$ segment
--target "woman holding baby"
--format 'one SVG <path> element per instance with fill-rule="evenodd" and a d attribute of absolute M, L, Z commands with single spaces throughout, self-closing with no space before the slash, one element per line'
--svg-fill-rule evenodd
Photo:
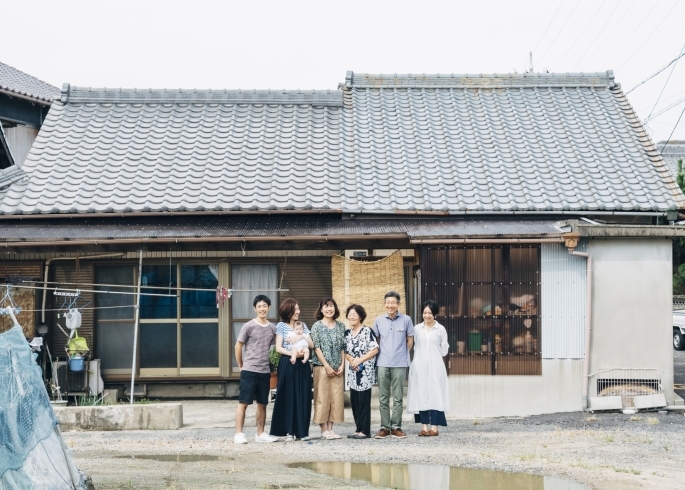
<path fill-rule="evenodd" d="M 310 362 L 302 362 L 309 349 L 313 349 L 314 345 L 305 324 L 299 325 L 300 308 L 296 300 L 290 298 L 283 301 L 279 308 L 279 315 L 281 320 L 276 327 L 276 335 L 275 348 L 281 355 L 278 367 L 278 388 L 272 416 L 270 435 L 284 437 L 288 440 L 300 439 L 308 441 L 312 401 L 312 383 Z M 308 348 L 303 348 L 302 340 L 306 342 Z M 293 349 L 297 350 L 297 354 L 292 358 Z"/>
<path fill-rule="evenodd" d="M 344 365 L 345 325 L 336 319 L 341 315 L 334 299 L 326 296 L 319 304 L 316 314 L 317 321 L 313 324 L 311 336 L 314 347 L 314 353 L 312 357 L 314 386 L 314 415 L 313 422 L 320 425 L 322 439 L 338 439 L 342 437 L 333 431 L 333 423 L 344 421 Z"/>

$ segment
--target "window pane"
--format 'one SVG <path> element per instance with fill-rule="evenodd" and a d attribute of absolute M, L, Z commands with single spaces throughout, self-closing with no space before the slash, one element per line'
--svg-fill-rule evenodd
<path fill-rule="evenodd" d="M 218 318 L 218 309 L 216 305 L 216 292 L 190 291 L 181 291 L 181 318 Z M 186 288 L 211 289 L 215 290 L 218 286 L 218 265 L 213 264 L 211 265 L 181 265 L 181 287 Z"/>
<path fill-rule="evenodd" d="M 134 324 L 126 322 L 120 323 L 104 323 L 96 325 L 97 351 L 98 356 L 101 360 L 101 366 L 103 370 L 112 369 L 130 369 L 132 365 L 132 352 L 133 346 Z"/>
<path fill-rule="evenodd" d="M 212 322 L 210 323 L 184 323 L 181 327 L 181 367 L 187 368 L 198 367 L 219 367 L 218 352 L 218 323 Z"/>
<path fill-rule="evenodd" d="M 177 368 L 177 323 L 144 323 L 140 325 L 140 368 Z"/>
<path fill-rule="evenodd" d="M 171 294 L 175 296 L 171 297 L 147 296 L 141 296 L 141 308 L 140 312 L 141 318 L 148 319 L 160 319 L 171 318 L 175 319 L 177 316 L 177 301 L 175 288 L 177 287 L 177 269 L 175 265 L 170 268 L 168 265 L 144 265 L 141 281 L 143 293 L 164 294 Z M 145 288 L 145 286 L 162 286 L 168 289 L 153 289 Z"/>
<path fill-rule="evenodd" d="M 236 290 L 251 290 L 248 292 L 235 292 L 232 298 L 232 316 L 236 319 L 249 319 L 255 316 L 254 309 L 252 303 L 255 296 L 259 294 L 265 294 L 271 299 L 272 303 L 268 318 L 275 319 L 278 317 L 278 296 L 276 291 L 278 278 L 278 269 L 277 265 L 234 265 L 232 268 L 232 287 Z"/>
<path fill-rule="evenodd" d="M 97 310 L 97 320 L 128 319 L 133 320 L 134 314 L 135 295 L 130 294 L 126 295 L 122 294 L 95 294 L 97 306 L 104 309 Z M 134 285 L 134 267 L 129 265 L 123 266 L 98 266 L 96 273 L 96 284 L 111 284 Z M 135 292 L 135 288 L 118 288 L 105 286 L 95 288 L 100 290 L 129 292 L 130 293 Z"/>

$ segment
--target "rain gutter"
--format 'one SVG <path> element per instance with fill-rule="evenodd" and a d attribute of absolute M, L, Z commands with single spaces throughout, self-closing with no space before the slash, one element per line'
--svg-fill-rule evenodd
<path fill-rule="evenodd" d="M 559 236 L 558 237 L 532 238 L 469 238 L 447 239 L 416 239 L 410 240 L 410 243 L 414 245 L 453 244 L 505 244 L 546 243 L 562 243 L 565 241 L 563 237 Z"/>
<path fill-rule="evenodd" d="M 9 90 L 0 88 L 0 94 L 4 94 L 11 97 L 14 97 L 43 105 L 49 107 L 52 105 L 52 101 L 49 101 L 35 97 L 29 96 Z"/>
<path fill-rule="evenodd" d="M 107 245 L 161 244 L 205 243 L 210 242 L 216 243 L 269 242 L 298 241 L 376 240 L 407 240 L 408 235 L 404 233 L 396 233 L 392 234 L 372 234 L 366 235 L 362 234 L 348 235 L 324 235 L 310 236 L 305 235 L 285 236 L 278 236 L 204 237 L 155 238 L 106 239 L 74 240 L 34 241 L 24 240 L 20 241 L 0 242 L 0 248 L 20 247 L 63 246 Z M 81 257 L 85 258 L 95 258 L 93 257 Z"/>

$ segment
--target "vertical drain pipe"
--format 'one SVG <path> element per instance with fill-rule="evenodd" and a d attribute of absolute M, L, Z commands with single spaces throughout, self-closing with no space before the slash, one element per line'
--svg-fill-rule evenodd
<path fill-rule="evenodd" d="M 130 405 L 133 405 L 134 399 L 135 371 L 136 373 L 136 360 L 137 342 L 139 326 L 140 312 L 140 296 L 141 290 L 142 268 L 143 254 L 142 250 L 139 250 L 139 264 L 138 279 L 135 312 L 134 336 L 133 343 L 132 368 L 130 395 Z"/>
<path fill-rule="evenodd" d="M 575 251 L 575 247 L 577 246 L 580 236 L 576 234 L 569 233 L 564 235 L 566 247 L 571 255 L 586 258 L 586 301 L 585 324 L 585 352 L 583 368 L 583 393 L 582 397 L 583 409 L 589 408 L 589 378 L 591 345 L 592 319 L 592 287 L 593 265 L 592 255 L 589 253 Z"/>

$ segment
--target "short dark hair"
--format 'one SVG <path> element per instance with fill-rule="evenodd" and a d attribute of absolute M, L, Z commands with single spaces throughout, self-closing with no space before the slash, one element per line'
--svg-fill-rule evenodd
<path fill-rule="evenodd" d="M 340 315 L 340 312 L 336 302 L 332 297 L 326 297 L 321 300 L 316 311 L 316 320 L 323 320 L 324 316 L 321 310 L 323 306 L 330 302 L 333 304 L 335 310 L 334 314 L 333 319 L 337 319 Z"/>
<path fill-rule="evenodd" d="M 395 291 L 390 291 L 386 293 L 384 297 L 384 301 L 390 297 L 394 297 L 398 302 L 401 302 L 401 298 L 399 293 Z"/>
<path fill-rule="evenodd" d="M 364 308 L 360 305 L 356 304 L 353 304 L 347 307 L 345 318 L 348 318 L 348 316 L 351 310 L 353 310 L 357 313 L 360 318 L 360 322 L 363 323 L 367 316 L 367 314 Z"/>
<path fill-rule="evenodd" d="M 257 303 L 261 301 L 265 302 L 270 308 L 271 304 L 271 301 L 269 297 L 261 294 L 256 296 L 255 297 L 253 301 L 253 307 L 256 307 Z"/>
<path fill-rule="evenodd" d="M 422 315 L 426 307 L 430 308 L 431 311 L 434 316 L 438 314 L 439 310 L 439 306 L 435 301 L 431 300 L 426 300 L 428 301 L 423 302 L 421 307 L 421 311 Z"/>
<path fill-rule="evenodd" d="M 298 304 L 296 300 L 291 298 L 286 298 L 281 304 L 279 308 L 279 315 L 282 321 L 286 323 L 289 323 L 293 316 L 296 308 Z"/>

